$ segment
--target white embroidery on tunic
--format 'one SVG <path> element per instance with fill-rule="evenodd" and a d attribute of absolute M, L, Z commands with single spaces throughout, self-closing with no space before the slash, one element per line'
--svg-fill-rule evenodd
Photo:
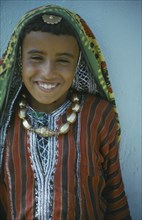
<path fill-rule="evenodd" d="M 80 218 L 81 220 L 82 212 L 81 198 L 80 185 L 80 156 L 81 158 L 80 151 L 80 112 L 78 115 L 78 122 L 77 137 L 77 141 L 76 145 L 77 155 L 76 169 L 77 181 L 77 198 L 79 199 L 80 213 Z"/>
<path fill-rule="evenodd" d="M 53 185 L 54 175 L 58 159 L 58 142 L 56 137 L 55 136 L 47 138 L 40 137 L 36 134 L 32 132 L 28 132 L 29 142 L 30 149 L 29 147 L 31 163 L 31 165 L 34 172 L 35 180 L 35 190 L 36 210 L 35 217 L 36 217 L 41 220 L 48 220 L 52 219 L 53 197 L 53 190 L 54 192 Z M 57 129 L 57 123 L 59 116 L 63 115 L 71 104 L 72 103 L 68 100 L 60 107 L 50 115 L 46 115 L 47 118 L 46 121 L 48 123 L 48 127 L 53 130 Z M 32 116 L 31 119 L 32 121 Z"/>
<path fill-rule="evenodd" d="M 81 220 L 82 218 L 82 201 L 80 187 L 80 161 L 81 157 L 80 148 L 80 137 L 81 123 L 80 125 L 81 119 L 80 120 L 81 114 L 81 109 L 80 112 L 78 114 L 78 119 L 77 134 L 76 147 L 77 155 L 76 168 L 77 184 L 77 195 L 76 195 L 79 201 L 80 215 L 78 220 L 80 219 Z M 83 106 L 85 98 L 86 97 L 82 96 L 81 106 Z"/>

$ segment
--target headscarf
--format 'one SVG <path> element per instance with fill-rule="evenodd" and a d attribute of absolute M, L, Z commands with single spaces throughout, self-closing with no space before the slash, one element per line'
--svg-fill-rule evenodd
<path fill-rule="evenodd" d="M 10 111 L 12 111 L 12 107 L 16 99 L 17 94 L 20 90 L 22 83 L 22 79 L 20 71 L 19 63 L 18 62 L 19 50 L 18 46 L 20 33 L 28 22 L 36 16 L 46 14 L 51 14 L 55 15 L 60 16 L 65 19 L 68 23 L 74 30 L 78 41 L 80 45 L 83 56 L 88 68 L 91 73 L 90 77 L 94 80 L 98 92 L 101 97 L 107 100 L 113 105 L 118 127 L 118 140 L 120 137 L 120 128 L 116 106 L 114 96 L 111 85 L 106 64 L 103 56 L 97 41 L 94 35 L 84 20 L 77 14 L 65 8 L 55 5 L 48 5 L 46 6 L 42 6 L 28 12 L 22 17 L 17 25 L 14 30 L 9 42 L 6 50 L 4 54 L 0 63 L 0 114 L 1 118 L 0 123 L 0 127 L 2 127 L 10 117 Z"/>

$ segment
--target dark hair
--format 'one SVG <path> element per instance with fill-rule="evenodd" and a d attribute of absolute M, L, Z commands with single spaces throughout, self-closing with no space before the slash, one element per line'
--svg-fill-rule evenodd
<path fill-rule="evenodd" d="M 71 26 L 67 23 L 65 19 L 62 18 L 60 22 L 56 24 L 48 24 L 42 20 L 42 15 L 40 15 L 35 18 L 31 19 L 25 26 L 22 31 L 20 35 L 20 42 L 22 42 L 27 33 L 30 33 L 32 31 L 38 31 L 51 33 L 57 35 L 68 35 L 76 37 L 75 34 L 75 32 Z"/>

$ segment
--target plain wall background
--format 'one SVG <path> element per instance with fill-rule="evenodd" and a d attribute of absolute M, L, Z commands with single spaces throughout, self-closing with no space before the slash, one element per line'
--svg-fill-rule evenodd
<path fill-rule="evenodd" d="M 56 1 L 52 0 L 46 1 L 39 0 L 11 1 L 6 0 L 1 2 L 0 17 L 0 57 L 6 48 L 9 39 L 14 27 L 19 19 L 26 11 L 45 4 L 57 4 L 66 7 L 79 13 L 87 22 L 97 38 L 106 60 L 108 67 L 112 86 L 115 93 L 116 100 L 121 126 L 122 134 L 121 138 L 120 157 L 123 178 L 130 208 L 133 220 L 142 220 L 141 209 L 142 209 L 141 186 L 141 155 L 142 157 L 141 150 L 141 1 L 137 1 L 133 0 L 129 1 L 108 1 L 110 0 L 102 1 L 80 1 L 76 0 Z"/>

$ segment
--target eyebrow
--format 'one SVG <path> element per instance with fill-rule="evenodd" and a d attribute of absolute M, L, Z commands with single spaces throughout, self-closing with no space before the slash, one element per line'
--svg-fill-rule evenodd
<path fill-rule="evenodd" d="M 30 50 L 26 53 L 30 54 L 37 53 L 46 54 L 44 52 L 36 49 L 31 49 L 33 50 Z"/>
<path fill-rule="evenodd" d="M 74 58 L 73 54 L 66 52 L 62 52 L 64 53 L 58 53 L 55 55 L 60 56 L 66 56 L 72 58 Z"/>
<path fill-rule="evenodd" d="M 62 53 L 57 53 L 56 56 L 66 56 L 74 59 L 74 55 L 72 53 L 64 52 Z M 35 49 L 31 49 L 33 50 L 29 50 L 28 53 L 29 54 L 37 53 L 44 54 L 45 54 L 45 52 Z"/>

